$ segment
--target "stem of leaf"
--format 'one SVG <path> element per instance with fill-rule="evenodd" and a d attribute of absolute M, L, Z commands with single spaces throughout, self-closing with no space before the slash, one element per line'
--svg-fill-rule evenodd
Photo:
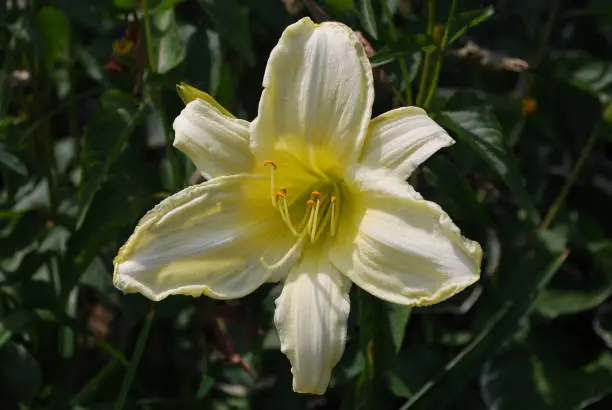
<path fill-rule="evenodd" d="M 147 315 L 144 323 L 137 340 L 133 355 L 131 359 L 125 376 L 122 385 L 121 390 L 114 407 L 114 410 L 122 410 L 123 408 L 132 383 L 133 383 L 134 377 L 146 343 L 154 316 L 154 311 L 152 307 Z"/>
<path fill-rule="evenodd" d="M 425 53 L 425 58 L 420 80 L 416 103 L 417 106 L 421 106 L 425 97 L 426 90 L 427 86 L 427 82 L 432 61 L 433 53 L 428 49 Z M 434 35 L 435 21 L 435 0 L 428 0 L 427 7 L 428 18 L 427 33 L 432 39 Z"/>
<path fill-rule="evenodd" d="M 398 60 L 400 68 L 405 86 L 405 105 L 412 105 L 413 101 L 412 91 L 411 87 L 410 74 L 407 67 L 405 60 L 403 58 L 399 58 Z M 393 17 L 388 4 L 385 0 L 381 2 L 383 11 L 388 22 L 388 28 L 390 37 L 393 41 L 397 40 L 397 31 L 393 21 Z"/>
<path fill-rule="evenodd" d="M 544 219 L 540 227 L 541 231 L 547 230 L 570 191 L 572 187 L 575 183 L 580 172 L 593 147 L 598 135 L 598 128 L 595 128 L 591 134 L 587 142 L 580 152 L 580 155 L 573 169 L 571 174 L 560 191 L 552 205 L 548 210 Z"/>
<path fill-rule="evenodd" d="M 451 26 L 456 12 L 457 0 L 452 0 L 449 16 L 446 24 L 443 37 L 440 45 L 437 51 L 435 68 L 434 69 L 433 77 L 429 85 L 429 90 L 423 106 L 426 110 L 428 108 L 437 88 L 443 60 L 444 53 L 448 44 Z"/>

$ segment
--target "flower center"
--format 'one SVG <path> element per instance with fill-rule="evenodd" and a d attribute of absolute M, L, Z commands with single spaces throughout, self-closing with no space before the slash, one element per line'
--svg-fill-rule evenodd
<path fill-rule="evenodd" d="M 281 186 L 277 188 L 275 175 L 277 168 L 275 161 L 267 160 L 262 163 L 269 170 L 271 205 L 278 211 L 284 223 L 296 238 L 296 242 L 288 252 L 277 262 L 270 265 L 262 257 L 261 261 L 267 269 L 274 269 L 280 267 L 294 255 L 307 240 L 313 243 L 317 242 L 326 231 L 331 236 L 336 235 L 340 208 L 339 198 L 340 194 L 339 183 L 331 180 L 320 181 L 321 190 L 306 190 L 309 194 L 297 193 L 293 197 L 287 187 Z"/>

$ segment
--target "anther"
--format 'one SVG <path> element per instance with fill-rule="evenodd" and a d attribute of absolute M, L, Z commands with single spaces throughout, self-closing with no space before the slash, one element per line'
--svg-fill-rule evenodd
<path fill-rule="evenodd" d="M 274 161 L 270 160 L 266 160 L 264 161 L 263 162 L 263 166 L 267 166 L 270 165 L 274 168 L 272 169 L 276 169 L 276 165 Z"/>
<path fill-rule="evenodd" d="M 275 191 L 275 180 L 274 175 L 276 168 L 276 164 L 271 160 L 266 160 L 262 163 L 264 167 L 270 165 L 270 186 L 271 186 L 270 190 L 271 200 L 273 207 L 277 207 L 276 202 L 279 200 L 276 198 Z"/>
<path fill-rule="evenodd" d="M 311 194 L 311 196 L 316 198 L 319 199 L 321 198 L 321 194 L 317 191 L 313 191 Z"/>
<path fill-rule="evenodd" d="M 313 206 L 315 205 L 315 201 L 311 199 L 306 202 L 308 204 L 306 205 Z"/>
<path fill-rule="evenodd" d="M 280 187 L 279 191 L 281 191 L 279 192 L 283 194 L 281 195 L 287 195 L 288 190 L 287 189 L 286 187 Z"/>

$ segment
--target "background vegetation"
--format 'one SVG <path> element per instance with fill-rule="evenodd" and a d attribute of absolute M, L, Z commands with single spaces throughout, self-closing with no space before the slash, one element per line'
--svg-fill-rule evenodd
<path fill-rule="evenodd" d="M 601 410 L 612 409 L 612 206 L 612 130 L 612 4 L 605 0 L 387 0 L 1 0 L 0 15 L 0 409 L 220 409 Z M 196 181 L 193 166 L 172 146 L 172 121 L 183 106 L 174 89 L 182 80 L 209 92 L 234 114 L 249 120 L 255 116 L 266 59 L 286 25 L 303 16 L 342 21 L 361 32 L 375 66 L 376 88 L 375 114 L 405 104 L 423 105 L 459 142 L 430 160 L 411 181 L 428 198 L 442 204 L 468 237 L 478 240 L 486 251 L 481 282 L 441 305 L 411 310 L 379 302 L 353 287 L 349 343 L 325 397 L 294 395 L 288 361 L 281 355 L 272 322 L 273 302 L 280 289 L 270 284 L 243 300 L 225 302 L 176 296 L 154 305 L 139 295 L 123 296 L 111 286 L 112 259 L 141 216 L 160 199 Z"/>

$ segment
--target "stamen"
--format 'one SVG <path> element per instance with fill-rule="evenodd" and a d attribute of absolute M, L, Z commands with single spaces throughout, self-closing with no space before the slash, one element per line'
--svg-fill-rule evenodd
<path fill-rule="evenodd" d="M 320 195 L 317 191 L 313 191 L 312 195 L 317 198 L 315 202 L 314 211 L 314 217 L 313 222 L 311 228 L 311 242 L 315 242 L 316 237 L 316 233 L 318 221 L 318 215 L 320 207 L 321 202 L 320 199 Z"/>
<path fill-rule="evenodd" d="M 280 200 L 280 205 L 278 208 L 280 213 L 283 220 L 295 236 L 299 236 L 301 235 L 298 231 L 294 226 L 291 220 L 289 212 L 286 194 L 287 190 L 286 191 L 286 187 L 283 193 L 281 187 L 281 192 L 278 193 L 277 196 Z M 279 193 L 281 198 L 278 197 Z"/>
<path fill-rule="evenodd" d="M 319 199 L 321 198 L 321 194 L 317 191 L 313 191 L 311 194 L 311 196 L 316 198 Z"/>
<path fill-rule="evenodd" d="M 331 221 L 330 226 L 331 236 L 335 236 L 337 227 L 336 208 L 337 198 L 334 196 L 332 196 L 330 201 L 331 203 Z"/>
<path fill-rule="evenodd" d="M 303 232 L 306 228 L 306 223 L 309 222 L 309 219 L 312 212 L 311 211 L 315 203 L 313 200 L 308 200 L 306 203 L 308 207 L 309 207 L 307 212 L 305 212 L 302 220 L 297 230 L 303 233 Z"/>
<path fill-rule="evenodd" d="M 266 262 L 263 256 L 260 257 L 260 261 L 265 268 L 269 270 L 273 270 L 279 268 L 291 258 L 296 252 L 300 247 L 306 235 L 301 235 L 291 248 L 287 252 L 280 260 L 275 263 L 271 265 Z"/>
<path fill-rule="evenodd" d="M 263 256 L 260 257 L 260 261 L 265 268 L 269 270 L 273 270 L 279 268 L 291 258 L 298 250 L 306 237 L 313 219 L 314 214 L 312 211 L 312 207 L 309 207 L 310 210 L 307 225 L 300 235 L 298 239 L 294 244 L 280 260 L 275 263 L 271 265 L 266 262 Z"/>
<path fill-rule="evenodd" d="M 275 192 L 275 183 L 274 172 L 277 168 L 275 162 L 271 160 L 265 160 L 263 163 L 263 167 L 270 166 L 270 181 L 271 189 L 270 187 L 272 205 L 276 208 L 276 201 L 277 203 Z"/>

